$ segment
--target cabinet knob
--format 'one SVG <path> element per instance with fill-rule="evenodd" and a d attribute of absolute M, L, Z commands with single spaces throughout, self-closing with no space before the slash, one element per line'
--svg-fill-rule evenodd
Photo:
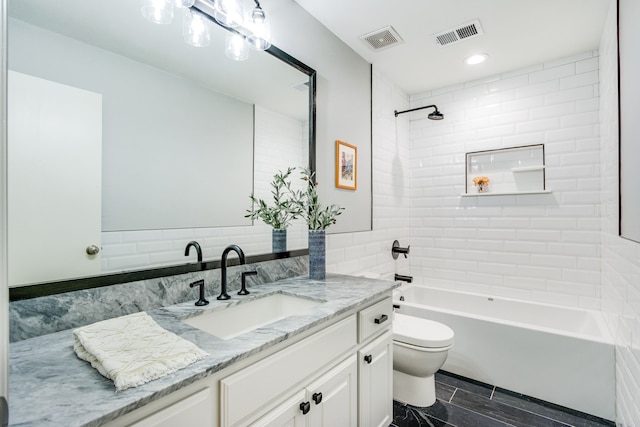
<path fill-rule="evenodd" d="M 305 415 L 310 411 L 311 405 L 310 407 L 310 402 L 306 401 L 308 402 L 304 402 L 300 403 L 300 410 L 301 410 L 303 415 Z"/>
<path fill-rule="evenodd" d="M 89 255 L 95 255 L 99 253 L 100 252 L 100 248 L 96 245 L 90 245 L 86 247 L 86 253 Z"/>
<path fill-rule="evenodd" d="M 381 324 L 387 320 L 388 320 L 388 316 L 385 314 L 384 314 L 379 317 L 374 319 L 374 322 L 377 324 Z"/>
<path fill-rule="evenodd" d="M 312 398 L 317 406 L 319 404 L 323 401 L 322 400 L 323 396 L 321 392 L 317 392 L 319 393 L 314 393 L 312 396 Z"/>
<path fill-rule="evenodd" d="M 367 364 L 371 364 L 372 360 L 372 355 L 366 355 L 365 354 L 364 359 Z"/>

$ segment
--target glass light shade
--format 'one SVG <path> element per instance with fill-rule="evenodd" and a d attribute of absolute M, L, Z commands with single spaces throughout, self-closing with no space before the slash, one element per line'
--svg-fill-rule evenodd
<path fill-rule="evenodd" d="M 194 5 L 195 1 L 196 0 L 174 0 L 174 6 L 177 8 L 189 8 Z"/>
<path fill-rule="evenodd" d="M 210 42 L 210 32 L 207 20 L 201 13 L 187 9 L 185 12 L 183 20 L 183 34 L 185 42 L 193 46 L 198 47 L 208 46 Z"/>
<path fill-rule="evenodd" d="M 226 37 L 226 45 L 225 52 L 226 56 L 234 60 L 238 61 L 242 61 L 248 59 L 249 53 L 249 47 L 245 40 L 243 36 L 234 33 L 228 32 L 225 37 Z"/>
<path fill-rule="evenodd" d="M 261 9 L 262 13 L 255 13 L 255 9 L 247 14 L 247 19 L 245 19 L 245 26 L 248 30 L 247 43 L 257 50 L 266 50 L 271 46 L 270 25 L 270 21 Z"/>
<path fill-rule="evenodd" d="M 159 24 L 170 24 L 173 19 L 173 5 L 171 1 L 167 0 L 143 0 L 141 10 L 142 15 L 149 21 Z"/>
<path fill-rule="evenodd" d="M 214 5 L 214 18 L 222 25 L 227 27 L 234 28 L 242 24 L 244 16 L 243 15 L 243 10 L 242 3 L 238 0 L 215 0 Z"/>

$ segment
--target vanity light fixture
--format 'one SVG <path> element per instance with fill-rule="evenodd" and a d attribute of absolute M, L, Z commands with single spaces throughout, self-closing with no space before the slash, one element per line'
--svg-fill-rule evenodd
<path fill-rule="evenodd" d="M 476 65 L 481 63 L 488 59 L 489 55 L 485 53 L 481 53 L 479 54 L 475 54 L 465 58 L 464 62 L 469 65 Z"/>
<path fill-rule="evenodd" d="M 174 8 L 186 8 L 183 19 L 183 34 L 185 42 L 196 47 L 208 46 L 210 42 L 209 23 L 208 16 L 214 19 L 218 24 L 229 29 L 229 33 L 226 37 L 225 53 L 229 58 L 240 61 L 248 58 L 248 46 L 258 50 L 266 50 L 271 47 L 270 24 L 269 20 L 258 0 L 253 0 L 256 6 L 245 14 L 243 13 L 242 0 L 201 0 L 202 3 L 207 3 L 205 12 L 201 6 L 194 7 L 196 0 L 142 0 L 141 12 L 145 18 L 155 23 L 167 24 L 172 23 Z"/>

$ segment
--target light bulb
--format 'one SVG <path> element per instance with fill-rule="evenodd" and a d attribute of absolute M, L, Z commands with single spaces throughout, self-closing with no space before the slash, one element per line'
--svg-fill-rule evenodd
<path fill-rule="evenodd" d="M 178 8 L 189 8 L 194 5 L 195 1 L 196 0 L 174 0 L 174 6 Z"/>
<path fill-rule="evenodd" d="M 187 9 L 185 12 L 183 22 L 183 34 L 185 42 L 196 47 L 201 47 L 208 46 L 210 42 L 210 34 L 207 20 L 201 13 Z"/>
<path fill-rule="evenodd" d="M 234 28 L 242 24 L 243 20 L 243 13 L 244 15 L 242 4 L 237 0 L 215 0 L 214 7 L 214 18 L 222 25 L 227 27 Z"/>
<path fill-rule="evenodd" d="M 266 50 L 271 46 L 270 27 L 270 21 L 264 12 L 261 8 L 256 7 L 253 11 L 249 13 L 248 19 L 245 20 L 245 26 L 248 30 L 247 39 L 247 43 L 257 50 Z"/>
<path fill-rule="evenodd" d="M 173 17 L 173 3 L 167 0 L 143 0 L 141 8 L 141 12 L 144 17 L 150 21 L 159 24 L 171 24 Z"/>
<path fill-rule="evenodd" d="M 226 56 L 234 60 L 238 61 L 242 61 L 248 59 L 249 53 L 249 49 L 244 37 L 241 35 L 230 32 L 226 33 L 226 45 L 225 52 Z"/>

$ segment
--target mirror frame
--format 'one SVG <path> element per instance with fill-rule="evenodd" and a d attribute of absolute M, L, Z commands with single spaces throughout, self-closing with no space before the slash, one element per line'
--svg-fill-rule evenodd
<path fill-rule="evenodd" d="M 640 235 L 636 229 L 630 231 L 624 229 L 624 223 L 628 223 L 628 218 L 632 218 L 637 221 L 639 209 L 637 203 L 630 207 L 628 201 L 630 196 L 622 194 L 637 184 L 624 181 L 630 181 L 628 171 L 637 171 L 634 154 L 639 152 L 640 148 L 631 149 L 627 148 L 638 142 L 625 137 L 629 133 L 627 129 L 635 124 L 633 114 L 623 108 L 629 103 L 623 103 L 622 99 L 632 99 L 637 93 L 629 92 L 629 80 L 635 78 L 633 72 L 640 67 L 640 55 L 634 55 L 625 62 L 625 69 L 621 60 L 622 55 L 630 53 L 629 48 L 625 52 L 621 52 L 621 41 L 625 40 L 628 44 L 632 44 L 628 33 L 631 29 L 623 29 L 621 23 L 621 9 L 632 2 L 628 0 L 616 0 L 617 46 L 618 107 L 618 235 L 622 238 L 640 244 Z M 639 174 L 635 173 L 632 178 L 637 178 Z M 629 17 L 628 10 L 624 16 Z"/>
<path fill-rule="evenodd" d="M 135 270 L 118 273 L 110 273 L 64 280 L 41 283 L 9 288 L 9 301 L 15 301 L 62 293 L 126 283 L 162 277 L 215 269 L 220 269 L 220 260 L 200 262 L 193 262 L 172 266 Z M 309 167 L 312 172 L 316 172 L 316 94 L 317 78 L 316 71 L 312 68 L 272 44 L 265 52 L 293 67 L 309 77 Z M 247 264 L 308 255 L 308 249 L 300 249 L 279 253 L 270 253 L 244 257 Z M 227 266 L 238 265 L 239 260 L 234 258 L 228 261 Z M 6 106 L 6 91 L 2 91 L 2 104 Z M 5 41 L 7 37 L 7 29 L 4 25 L 2 37 Z M 4 61 L 2 73 L 6 73 L 7 65 Z M 218 24 L 215 20 L 210 20 Z"/>

